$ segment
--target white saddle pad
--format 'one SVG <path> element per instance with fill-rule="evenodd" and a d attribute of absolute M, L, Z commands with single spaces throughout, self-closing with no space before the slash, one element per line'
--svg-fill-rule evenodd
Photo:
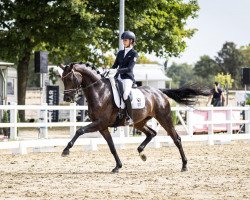
<path fill-rule="evenodd" d="M 131 105 L 132 105 L 132 109 L 141 109 L 145 107 L 145 97 L 143 93 L 140 90 L 136 88 L 136 89 L 133 88 L 131 92 L 132 96 L 132 100 Z M 124 99 L 120 99 L 119 94 L 115 85 L 115 82 L 114 77 L 110 77 L 109 79 L 112 87 L 112 90 L 115 103 L 117 107 L 123 109 L 125 108 L 125 104 L 123 100 Z"/>

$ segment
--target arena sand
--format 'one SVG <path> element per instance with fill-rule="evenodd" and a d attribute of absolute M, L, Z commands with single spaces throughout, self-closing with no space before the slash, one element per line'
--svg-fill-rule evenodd
<path fill-rule="evenodd" d="M 150 148 L 146 148 L 145 152 L 148 158 L 145 163 L 140 159 L 136 150 L 137 146 L 128 146 L 123 150 L 118 150 L 119 155 L 123 163 L 123 167 L 118 174 L 109 173 L 115 165 L 113 157 L 108 148 L 107 145 L 99 146 L 99 151 L 93 152 L 82 151 L 82 147 L 74 147 L 71 152 L 70 156 L 66 158 L 60 156 L 62 148 L 57 148 L 57 152 L 53 153 L 30 153 L 26 155 L 12 155 L 0 154 L 0 199 L 29 199 L 27 200 L 50 199 L 56 200 L 63 199 L 129 199 L 154 199 L 189 200 L 193 199 L 212 200 L 250 199 L 250 143 L 244 142 L 233 142 L 228 145 L 205 146 L 199 143 L 184 143 L 184 148 L 188 161 L 188 172 L 180 172 L 181 168 L 181 161 L 179 153 L 176 147 L 163 147 L 158 149 Z"/>

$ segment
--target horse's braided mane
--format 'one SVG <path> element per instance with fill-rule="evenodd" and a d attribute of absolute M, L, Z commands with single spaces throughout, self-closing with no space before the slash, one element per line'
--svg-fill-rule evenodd
<path fill-rule="evenodd" d="M 101 75 L 102 76 L 101 72 L 94 67 L 94 65 L 87 62 L 85 63 L 81 61 L 82 62 L 73 62 L 68 65 L 71 66 L 72 66 L 76 64 L 83 65 L 84 65 L 93 72 L 98 75 Z"/>

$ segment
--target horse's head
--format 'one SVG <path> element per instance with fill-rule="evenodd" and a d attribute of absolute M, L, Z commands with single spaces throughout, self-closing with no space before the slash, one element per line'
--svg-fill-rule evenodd
<path fill-rule="evenodd" d="M 65 87 L 64 94 L 64 101 L 69 102 L 74 102 L 76 93 L 78 92 L 81 87 L 82 80 L 82 76 L 80 72 L 78 70 L 80 66 L 79 64 L 71 64 L 66 66 L 60 65 L 60 66 L 63 70 L 61 77 L 64 84 L 64 89 Z"/>

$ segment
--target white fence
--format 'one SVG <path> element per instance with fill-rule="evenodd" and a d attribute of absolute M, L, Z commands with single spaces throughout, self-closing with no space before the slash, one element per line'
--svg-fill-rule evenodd
<path fill-rule="evenodd" d="M 16 141 L 0 142 L 0 149 L 18 149 L 18 153 L 27 153 L 27 148 L 31 147 L 36 148 L 60 146 L 65 146 L 69 140 L 69 138 L 73 136 L 78 126 L 83 126 L 88 124 L 90 122 L 76 122 L 77 111 L 82 110 L 87 110 L 87 106 L 76 106 L 76 104 L 72 104 L 69 106 L 49 106 L 46 104 L 42 105 L 1 105 L 0 110 L 10 110 L 10 123 L 0 123 L 0 128 L 5 127 L 10 127 L 10 139 Z M 250 141 L 250 107 L 199 107 L 195 108 L 185 107 L 172 107 L 172 111 L 175 111 L 178 117 L 185 129 L 187 134 L 182 137 L 182 141 L 204 141 L 208 144 L 212 144 L 224 141 L 224 142 L 228 142 L 232 140 L 238 140 L 242 139 Z M 128 133 L 128 128 L 119 128 L 119 137 L 114 137 L 114 143 L 123 148 L 125 144 L 132 143 L 141 143 L 145 137 L 144 136 L 138 137 L 131 137 Z M 20 127 L 35 127 L 40 129 L 40 136 L 35 140 L 19 140 L 17 133 L 17 129 Z M 68 139 L 49 139 L 48 131 L 48 127 L 70 127 L 70 134 Z M 21 123 L 17 121 L 18 110 L 37 110 L 39 117 L 32 123 Z M 50 110 L 70 110 L 69 122 L 51 122 L 47 112 Z M 101 138 L 80 138 L 76 143 L 76 145 L 82 145 L 92 150 L 96 150 L 98 144 L 105 144 L 106 142 Z M 169 136 L 156 136 L 151 143 L 154 147 L 159 147 L 163 144 L 171 144 L 172 142 Z M 193 135 L 195 125 L 206 125 L 208 134 L 204 135 Z M 197 109 L 199 111 L 206 111 L 208 116 L 208 120 L 198 120 L 194 118 Z M 226 132 L 222 134 L 214 134 L 215 127 L 220 124 L 224 124 L 226 128 Z M 236 120 L 233 116 L 234 111 L 244 111 L 245 119 L 237 118 Z M 225 111 L 225 119 L 216 119 L 215 113 L 218 111 Z M 160 129 L 154 119 L 150 124 L 156 131 Z M 186 120 L 183 119 L 180 112 L 186 111 Z M 233 134 L 234 126 L 238 125 L 239 129 L 237 130 L 237 134 Z M 241 128 L 244 124 L 245 133 L 242 133 Z"/>
<path fill-rule="evenodd" d="M 20 127 L 35 127 L 40 128 L 40 130 L 41 134 L 40 134 L 39 138 L 48 138 L 48 127 L 70 127 L 70 131 L 71 135 L 70 136 L 72 137 L 76 131 L 76 127 L 79 126 L 84 126 L 90 123 L 88 122 L 78 122 L 76 121 L 77 111 L 82 110 L 87 110 L 87 106 L 78 106 L 77 107 L 75 103 L 73 103 L 69 105 L 71 106 L 50 106 L 46 104 L 40 105 L 15 105 L 17 104 L 9 105 L 2 105 L 0 106 L 0 110 L 9 110 L 10 112 L 10 123 L 0 123 L 0 128 L 3 127 L 10 127 L 10 139 L 14 140 L 18 139 L 17 134 L 17 128 Z M 37 119 L 35 119 L 35 122 L 29 123 L 25 122 L 25 123 L 18 122 L 17 117 L 18 119 L 18 110 L 34 110 L 38 111 Z M 69 120 L 71 121 L 59 122 L 51 122 L 51 120 L 49 116 L 49 111 L 51 111 L 52 110 L 68 110 L 70 111 Z"/>

